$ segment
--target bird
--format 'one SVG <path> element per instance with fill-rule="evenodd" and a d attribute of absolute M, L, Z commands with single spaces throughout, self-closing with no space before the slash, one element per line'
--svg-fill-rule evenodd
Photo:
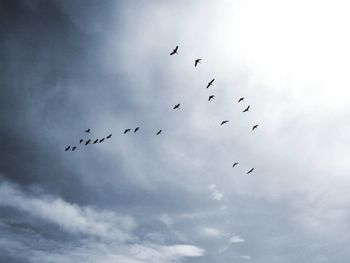
<path fill-rule="evenodd" d="M 214 95 L 210 95 L 208 99 L 208 101 L 209 101 L 215 97 Z"/>
<path fill-rule="evenodd" d="M 180 105 L 180 103 L 179 103 L 175 105 L 173 109 L 178 109 Z"/>
<path fill-rule="evenodd" d="M 76 150 L 77 147 L 75 145 L 72 149 L 72 151 Z"/>
<path fill-rule="evenodd" d="M 94 144 L 96 144 L 99 140 L 100 139 L 96 139 L 93 143 Z"/>
<path fill-rule="evenodd" d="M 234 167 L 240 163 L 236 162 L 235 162 L 232 167 L 234 168 Z"/>
<path fill-rule="evenodd" d="M 178 46 L 176 46 L 174 50 L 173 48 L 173 51 L 169 54 L 172 55 L 177 54 Z"/>
<path fill-rule="evenodd" d="M 90 139 L 84 143 L 86 144 L 84 145 L 88 145 L 90 143 L 91 139 Z"/>
<path fill-rule="evenodd" d="M 87 133 L 91 132 L 90 131 L 90 128 L 84 131 Z"/>
<path fill-rule="evenodd" d="M 200 63 L 201 59 L 196 59 L 195 62 L 195 68 L 199 62 L 200 64 L 201 62 Z"/>
<path fill-rule="evenodd" d="M 215 78 L 213 79 L 208 83 L 206 88 L 208 88 L 212 85 L 215 80 Z"/>
<path fill-rule="evenodd" d="M 229 122 L 229 120 L 225 120 L 223 121 L 222 121 L 220 125 L 222 125 L 228 122 Z"/>
<path fill-rule="evenodd" d="M 124 135 L 125 134 L 131 130 L 132 129 L 125 129 L 124 131 Z"/>
<path fill-rule="evenodd" d="M 65 151 L 68 151 L 70 148 L 70 146 L 69 146 L 65 148 Z"/>
<path fill-rule="evenodd" d="M 81 144 L 83 141 L 83 139 L 80 139 L 79 143 Z"/>
<path fill-rule="evenodd" d="M 136 133 L 139 129 L 139 127 L 137 127 L 134 129 L 134 133 Z"/>
<path fill-rule="evenodd" d="M 105 139 L 106 138 L 101 138 L 103 139 L 100 139 L 99 143 L 102 143 Z"/>
<path fill-rule="evenodd" d="M 112 134 L 109 134 L 106 138 L 106 139 L 110 139 L 112 136 Z"/>
<path fill-rule="evenodd" d="M 259 125 L 257 124 L 253 126 L 252 129 L 253 130 L 257 128 L 258 128 Z"/>
<path fill-rule="evenodd" d="M 163 130 L 159 130 L 156 134 L 157 135 L 159 135 L 162 131 Z"/>
<path fill-rule="evenodd" d="M 246 173 L 249 174 L 255 169 L 253 168 L 251 169 Z"/>
<path fill-rule="evenodd" d="M 244 101 L 244 97 L 241 97 L 238 101 L 239 104 L 241 101 Z"/>
<path fill-rule="evenodd" d="M 249 110 L 250 106 L 249 104 L 249 106 L 242 112 L 247 112 Z"/>

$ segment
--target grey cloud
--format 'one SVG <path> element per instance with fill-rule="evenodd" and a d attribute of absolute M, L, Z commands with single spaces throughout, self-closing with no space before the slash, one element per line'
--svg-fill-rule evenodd
<path fill-rule="evenodd" d="M 80 224 L 60 226 L 66 231 L 56 231 L 62 223 L 54 219 L 58 214 L 48 212 L 48 206 L 62 206 L 65 218 L 88 217 L 88 226 L 95 226 L 102 220 L 107 226 L 115 222 L 98 215 L 98 211 L 110 211 L 114 215 L 128 215 L 136 221 L 137 226 L 130 235 L 137 240 L 148 240 L 152 245 L 143 243 L 141 251 L 170 259 L 177 249 L 161 250 L 183 243 L 205 248 L 204 256 L 184 259 L 191 262 L 245 262 L 250 259 L 259 262 L 287 262 L 321 260 L 340 262 L 349 256 L 346 247 L 349 214 L 346 207 L 350 197 L 347 193 L 348 177 L 346 142 L 347 125 L 343 124 L 348 114 L 327 113 L 327 107 L 317 107 L 317 95 L 279 83 L 275 88 L 260 79 L 256 68 L 240 64 L 245 57 L 234 31 L 238 28 L 249 35 L 235 19 L 241 12 L 240 2 L 182 1 L 178 2 L 82 1 L 2 1 L 0 10 L 1 56 L 0 122 L 0 173 L 23 192 L 14 191 L 16 203 L 8 199 L 1 211 L 3 242 L 9 241 L 9 250 L 0 252 L 6 262 L 16 248 L 35 251 L 35 259 L 63 260 L 66 243 L 73 247 L 68 254 L 77 259 L 82 250 L 85 258 L 100 259 L 88 252 L 96 244 L 93 238 L 86 240 L 71 231 L 75 227 L 86 236 L 106 237 L 106 232 L 92 227 L 88 231 Z M 77 144 L 79 139 L 99 138 L 113 132 L 111 140 L 103 144 L 78 148 L 75 152 L 64 152 L 65 146 Z M 114 248 L 103 243 L 94 252 L 106 251 L 120 260 L 131 260 L 128 255 L 115 253 Z M 249 114 L 241 115 L 241 106 L 236 100 L 242 95 L 251 106 Z M 50 253 L 36 250 L 45 243 L 63 248 Z M 123 135 L 122 130 L 141 126 L 139 133 Z M 179 57 L 170 57 L 168 51 L 179 44 Z M 192 60 L 198 56 L 204 58 L 200 66 L 194 69 Z M 246 241 L 229 244 L 229 239 L 235 235 Z M 217 79 L 209 91 L 204 88 L 213 76 Z M 218 124 L 224 119 L 230 119 L 229 125 L 221 128 Z M 258 121 L 260 125 L 258 131 L 251 134 L 251 128 Z M 181 110 L 174 112 L 171 107 L 181 102 Z M 215 99 L 208 104 L 208 94 L 215 94 Z M 38 203 L 47 209 L 45 213 L 39 212 Z M 91 136 L 82 132 L 87 128 L 92 128 Z M 34 222 L 39 219 L 48 223 L 41 226 Z M 248 176 L 244 173 L 252 167 L 256 169 Z M 41 240 L 39 245 L 30 244 L 32 240 Z M 153 136 L 159 129 L 163 130 L 161 136 Z M 68 216 L 64 209 L 76 211 Z M 239 165 L 232 170 L 232 163 L 238 161 Z M 207 185 L 216 185 L 210 191 Z"/>

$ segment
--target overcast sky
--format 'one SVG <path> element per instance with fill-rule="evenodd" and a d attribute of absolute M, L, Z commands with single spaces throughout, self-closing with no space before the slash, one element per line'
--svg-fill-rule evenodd
<path fill-rule="evenodd" d="M 120 263 L 229 262 L 277 263 L 312 262 L 346 263 L 349 258 L 350 228 L 349 191 L 350 135 L 349 73 L 350 63 L 349 2 L 345 1 L 300 0 L 163 1 L 23 0 L 0 0 L 0 261 L 20 263 L 116 262 Z M 103 138 L 112 132 L 112 137 L 104 142 L 87 146 L 79 144 L 79 140 Z M 123 134 L 124 129 L 139 127 L 140 131 Z M 77 151 L 64 151 L 68 145 L 77 146 Z M 179 44 L 178 55 L 168 55 Z M 203 62 L 194 68 L 195 58 L 201 58 Z M 215 83 L 207 90 L 206 85 L 214 77 Z M 208 96 L 213 94 L 215 98 L 208 103 Z M 171 109 L 180 102 L 180 110 Z M 230 120 L 227 124 L 220 126 L 222 120 Z M 251 131 L 254 124 L 259 124 L 258 129 Z M 246 98 L 243 102 L 237 103 L 240 97 Z M 249 105 L 249 112 L 241 113 Z M 90 134 L 83 132 L 90 127 Z M 252 174 L 246 174 L 254 166 Z"/>

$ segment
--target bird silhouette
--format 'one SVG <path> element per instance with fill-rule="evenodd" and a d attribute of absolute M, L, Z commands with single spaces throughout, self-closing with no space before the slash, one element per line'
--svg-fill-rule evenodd
<path fill-rule="evenodd" d="M 178 104 L 176 104 L 173 109 L 178 109 L 180 105 L 180 103 Z"/>
<path fill-rule="evenodd" d="M 246 173 L 249 174 L 255 169 L 253 168 L 251 169 Z"/>
<path fill-rule="evenodd" d="M 106 138 L 106 139 L 110 139 L 112 136 L 112 134 L 109 134 Z"/>
<path fill-rule="evenodd" d="M 134 133 L 136 133 L 139 129 L 139 127 L 137 127 L 134 129 Z"/>
<path fill-rule="evenodd" d="M 77 148 L 75 145 L 72 149 L 72 151 L 76 150 Z"/>
<path fill-rule="evenodd" d="M 195 68 L 199 62 L 200 64 L 201 62 L 200 63 L 201 59 L 196 59 L 195 62 Z"/>
<path fill-rule="evenodd" d="M 232 167 L 234 168 L 234 167 L 240 163 L 236 162 L 235 162 Z"/>
<path fill-rule="evenodd" d="M 105 139 L 106 138 L 101 138 L 103 139 L 100 139 L 99 143 L 102 143 Z"/>
<path fill-rule="evenodd" d="M 65 151 L 68 151 L 70 148 L 70 146 L 69 146 L 65 148 Z"/>
<path fill-rule="evenodd" d="M 229 120 L 225 120 L 223 121 L 222 121 L 220 125 L 222 125 L 228 122 L 229 122 Z"/>
<path fill-rule="evenodd" d="M 242 111 L 244 112 L 248 112 L 248 111 L 250 107 L 250 105 L 244 110 Z"/>
<path fill-rule="evenodd" d="M 124 129 L 124 134 L 125 134 L 131 130 L 132 129 L 126 129 L 125 131 Z"/>
<path fill-rule="evenodd" d="M 90 139 L 84 143 L 86 144 L 84 145 L 88 145 L 90 143 L 91 139 Z"/>
<path fill-rule="evenodd" d="M 80 139 L 79 143 L 81 144 L 83 141 L 83 139 Z"/>
<path fill-rule="evenodd" d="M 238 101 L 239 104 L 241 101 L 244 101 L 244 97 L 241 97 Z"/>
<path fill-rule="evenodd" d="M 215 80 L 215 78 L 213 79 L 208 83 L 206 88 L 208 88 L 212 85 Z"/>
<path fill-rule="evenodd" d="M 84 131 L 87 133 L 91 132 L 90 131 L 90 128 Z"/>
<path fill-rule="evenodd" d="M 173 48 L 173 51 L 169 54 L 172 55 L 177 54 L 178 46 L 176 46 L 174 50 Z"/>
<path fill-rule="evenodd" d="M 257 124 L 253 126 L 252 129 L 252 130 L 256 130 L 254 129 L 258 128 L 259 125 Z"/>
<path fill-rule="evenodd" d="M 159 135 L 162 131 L 163 130 L 159 130 L 156 134 L 157 135 Z"/>
<path fill-rule="evenodd" d="M 94 144 L 96 144 L 99 140 L 100 139 L 96 139 L 93 143 Z"/>
<path fill-rule="evenodd" d="M 208 99 L 209 102 L 212 98 L 213 100 L 215 96 L 214 95 L 210 95 Z"/>

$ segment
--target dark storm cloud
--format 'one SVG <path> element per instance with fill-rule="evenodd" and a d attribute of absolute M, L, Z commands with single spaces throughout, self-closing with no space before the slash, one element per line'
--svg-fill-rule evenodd
<path fill-rule="evenodd" d="M 0 171 L 7 178 L 20 184 L 42 184 L 54 191 L 62 191 L 66 194 L 74 195 L 74 189 L 77 189 L 76 171 L 72 170 L 65 164 L 60 155 L 66 144 L 74 143 L 69 137 L 77 140 L 79 135 L 74 132 L 83 130 L 92 124 L 85 120 L 89 114 L 100 110 L 103 100 L 108 96 L 114 96 L 118 98 L 114 103 L 114 108 L 119 109 L 127 100 L 122 93 L 120 78 L 114 77 L 101 83 L 103 77 L 99 69 L 99 61 L 94 60 L 95 52 L 98 52 L 99 46 L 94 34 L 90 35 L 71 20 L 69 15 L 65 14 L 58 4 L 52 1 L 2 1 L 0 10 L 1 14 L 1 56 L 2 60 L 1 79 L 1 126 L 0 130 L 1 146 L 1 162 Z M 83 191 L 74 197 L 80 199 L 84 195 Z M 113 94 L 111 86 L 117 87 Z M 99 5 L 104 9 L 109 5 Z M 84 10 L 89 10 L 87 5 Z M 77 18 L 80 14 L 74 14 Z"/>

